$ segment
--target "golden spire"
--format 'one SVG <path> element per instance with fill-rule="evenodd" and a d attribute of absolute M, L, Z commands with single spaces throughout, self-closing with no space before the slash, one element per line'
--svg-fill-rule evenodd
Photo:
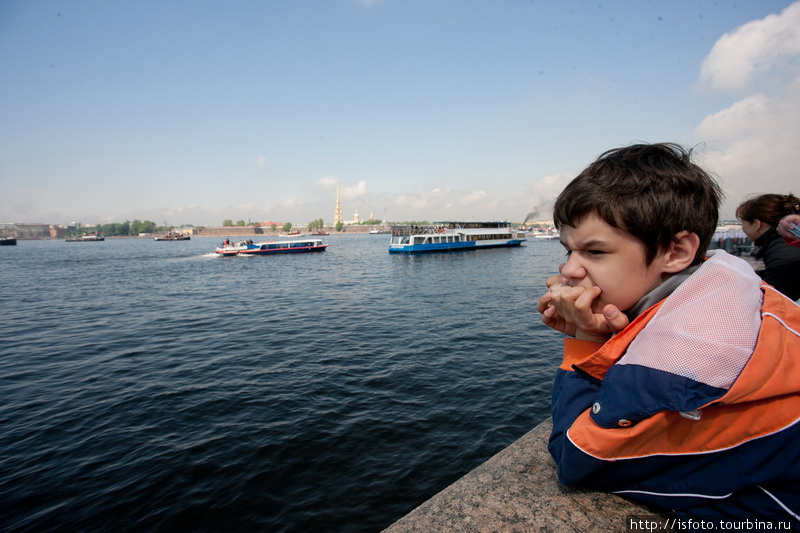
<path fill-rule="evenodd" d="M 334 220 L 333 225 L 336 226 L 339 222 L 343 222 L 342 216 L 342 212 L 339 199 L 339 181 L 337 177 L 336 194 L 336 203 L 334 215 Z"/>

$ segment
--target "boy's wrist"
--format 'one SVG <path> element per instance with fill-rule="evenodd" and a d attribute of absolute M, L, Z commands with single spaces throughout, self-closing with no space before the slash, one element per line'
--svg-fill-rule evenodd
<path fill-rule="evenodd" d="M 604 343 L 611 338 L 611 334 L 598 334 L 590 333 L 586 331 L 580 329 L 576 329 L 574 338 L 577 340 L 582 340 L 601 343 Z"/>

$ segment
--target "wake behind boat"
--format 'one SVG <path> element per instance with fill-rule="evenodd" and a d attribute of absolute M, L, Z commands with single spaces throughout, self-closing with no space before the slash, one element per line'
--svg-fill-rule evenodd
<path fill-rule="evenodd" d="M 514 230 L 509 222 L 440 222 L 428 226 L 408 225 L 393 225 L 389 249 L 389 253 L 412 253 L 458 251 L 500 247 L 520 246 L 527 238 L 524 232 Z"/>
<path fill-rule="evenodd" d="M 329 244 L 323 243 L 321 239 L 302 239 L 264 242 L 254 243 L 250 240 L 236 243 L 232 243 L 227 240 L 214 251 L 219 255 L 224 257 L 237 256 L 266 255 L 270 254 L 291 253 L 317 252 L 324 251 Z"/>

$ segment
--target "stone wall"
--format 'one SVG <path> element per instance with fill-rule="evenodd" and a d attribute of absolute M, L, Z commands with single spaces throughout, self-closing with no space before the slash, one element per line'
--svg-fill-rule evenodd
<path fill-rule="evenodd" d="M 507 533 L 518 532 L 623 532 L 629 530 L 628 523 L 632 516 L 663 520 L 662 515 L 612 494 L 564 486 L 557 482 L 555 463 L 546 449 L 552 423 L 548 420 L 537 426 L 518 440 L 387 528 L 384 533 L 479 532 Z M 663 528 L 658 531 L 670 531 Z"/>
<path fill-rule="evenodd" d="M 205 227 L 201 229 L 194 229 L 194 234 L 200 236 L 238 237 L 241 236 L 264 235 L 272 235 L 276 236 L 285 232 L 279 227 L 273 232 L 271 227 L 249 226 L 227 226 L 223 227 Z M 363 225 L 344 226 L 342 233 L 329 228 L 325 230 L 331 234 L 360 234 L 369 233 L 375 226 Z M 303 226 L 293 226 L 291 231 L 297 231 L 308 234 L 307 228 Z"/>

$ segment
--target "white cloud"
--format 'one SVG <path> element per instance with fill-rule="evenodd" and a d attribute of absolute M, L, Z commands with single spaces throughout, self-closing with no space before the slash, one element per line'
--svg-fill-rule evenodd
<path fill-rule="evenodd" d="M 706 117 L 696 129 L 696 134 L 706 139 L 731 140 L 741 136 L 752 130 L 761 117 L 768 113 L 770 101 L 765 95 L 759 93 L 747 97 L 735 103 L 728 108 Z"/>
<path fill-rule="evenodd" d="M 289 198 L 280 202 L 280 207 L 287 210 L 292 210 L 300 208 L 304 205 L 304 201 L 294 198 Z"/>
<path fill-rule="evenodd" d="M 355 184 L 349 184 L 334 176 L 325 176 L 315 181 L 315 186 L 324 190 L 334 190 L 339 183 L 340 198 L 350 200 L 357 199 L 363 197 L 367 194 L 367 186 L 366 181 L 360 181 Z"/>
<path fill-rule="evenodd" d="M 449 208 L 451 205 L 449 201 L 453 196 L 453 191 L 449 188 L 444 189 L 436 188 L 435 189 L 417 194 L 407 193 L 395 195 L 393 199 L 394 205 L 404 210 L 404 212 L 409 212 L 413 213 L 412 218 L 425 218 L 431 216 L 431 210 L 436 214 L 443 208 Z"/>
<path fill-rule="evenodd" d="M 557 173 L 540 179 L 534 182 L 530 187 L 532 191 L 538 197 L 555 199 L 555 198 L 575 176 L 570 174 L 562 173 Z"/>
<path fill-rule="evenodd" d="M 738 92 L 745 90 L 764 77 L 781 77 L 788 72 L 793 76 L 798 72 L 798 55 L 800 55 L 800 2 L 796 2 L 785 9 L 778 15 L 770 15 L 762 19 L 749 22 L 729 33 L 724 34 L 715 44 L 701 66 L 700 81 L 701 85 L 713 91 Z"/>
<path fill-rule="evenodd" d="M 491 193 L 483 190 L 466 190 L 449 187 L 436 188 L 418 193 L 405 193 L 393 195 L 386 203 L 391 206 L 390 218 L 405 220 L 427 220 L 431 221 L 452 220 L 503 220 L 522 221 L 530 206 L 531 196 L 522 191 L 518 194 L 497 198 L 493 197 Z"/>
<path fill-rule="evenodd" d="M 736 206 L 750 195 L 762 193 L 785 193 L 798 191 L 800 168 L 800 110 L 796 104 L 800 99 L 800 1 L 785 9 L 781 14 L 750 22 L 720 38 L 703 64 L 699 81 L 712 90 L 728 92 L 742 97 L 728 107 L 706 117 L 693 133 L 696 141 L 712 148 L 705 154 L 708 162 L 704 164 L 717 174 L 727 195 L 722 211 L 723 218 L 733 218 Z"/>
<path fill-rule="evenodd" d="M 797 149 L 800 144 L 800 111 L 795 104 L 800 98 L 800 79 L 787 88 L 783 94 L 771 99 L 759 94 L 743 99 L 730 107 L 706 118 L 694 133 L 697 138 L 709 142 L 711 146 L 720 148 L 709 153 L 712 168 L 719 177 L 727 194 L 723 218 L 732 218 L 735 207 L 750 195 L 758 193 L 779 193 L 798 192 L 800 181 L 800 156 Z"/>
<path fill-rule="evenodd" d="M 265 156 L 261 155 L 259 155 L 257 159 L 257 165 L 259 168 L 263 168 L 267 165 L 267 160 Z"/>
<path fill-rule="evenodd" d="M 367 191 L 367 186 L 365 181 L 360 181 L 354 185 L 350 185 L 342 187 L 340 184 L 340 193 L 342 198 L 350 200 L 357 199 L 362 197 L 366 195 Z"/>
<path fill-rule="evenodd" d="M 333 176 L 324 176 L 316 181 L 315 185 L 320 188 L 329 190 L 330 189 L 335 189 L 337 184 L 338 178 Z"/>
<path fill-rule="evenodd" d="M 486 192 L 481 190 L 482 191 L 473 191 L 466 194 L 461 198 L 460 204 L 464 206 L 471 206 L 479 204 L 485 204 L 487 195 Z"/>

